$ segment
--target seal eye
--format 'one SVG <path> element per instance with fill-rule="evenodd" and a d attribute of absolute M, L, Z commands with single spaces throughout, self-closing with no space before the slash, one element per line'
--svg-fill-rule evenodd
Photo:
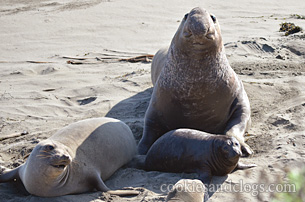
<path fill-rule="evenodd" d="M 189 14 L 187 13 L 186 15 L 185 13 L 184 20 L 186 20 Z"/>
<path fill-rule="evenodd" d="M 47 145 L 45 148 L 50 151 L 53 150 L 54 150 L 54 146 L 50 145 Z"/>
<path fill-rule="evenodd" d="M 210 16 L 214 23 L 216 23 L 216 17 L 214 15 L 210 15 Z"/>

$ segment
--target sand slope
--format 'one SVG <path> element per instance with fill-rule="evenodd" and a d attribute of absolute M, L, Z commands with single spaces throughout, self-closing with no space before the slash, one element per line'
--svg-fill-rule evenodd
<path fill-rule="evenodd" d="M 161 47 L 168 45 L 185 13 L 199 5 L 216 15 L 220 23 L 226 50 L 231 65 L 244 83 L 252 108 L 252 126 L 248 142 L 255 152 L 254 157 L 240 160 L 246 163 L 256 163 L 259 167 L 246 171 L 239 171 L 224 177 L 213 177 L 214 184 L 219 183 L 228 188 L 245 183 L 262 183 L 267 186 L 285 177 L 285 168 L 298 166 L 304 164 L 305 126 L 305 37 L 304 32 L 285 37 L 278 32 L 280 23 L 288 21 L 305 28 L 305 20 L 293 18 L 291 14 L 304 15 L 304 3 L 297 1 L 287 4 L 287 1 L 229 1 L 212 2 L 204 1 L 154 1 L 124 0 L 105 1 L 101 0 L 85 1 L 70 0 L 58 1 L 45 0 L 17 1 L 3 0 L 0 5 L 0 139 L 12 135 L 17 137 L 0 140 L 0 165 L 11 169 L 23 163 L 35 145 L 65 125 L 85 118 L 105 116 L 114 117 L 126 122 L 131 128 L 137 140 L 141 137 L 143 129 L 143 119 L 152 91 L 149 62 L 137 63 L 122 62 L 118 60 L 145 54 L 153 54 Z M 59 197 L 54 199 L 42 199 L 46 201 L 165 201 L 166 192 L 160 189 L 163 184 L 175 184 L 180 178 L 196 178 L 196 174 L 179 174 L 155 172 L 147 172 L 131 168 L 122 168 L 106 184 L 113 189 L 125 187 L 141 190 L 141 194 L 136 197 L 115 197 L 99 192 Z M 0 184 L 0 201 L 41 201 L 41 198 L 29 195 L 16 183 Z M 220 190 L 211 197 L 210 201 L 235 201 L 261 201 L 270 199 L 271 193 L 262 193 L 257 196 L 252 193 L 226 193 Z"/>

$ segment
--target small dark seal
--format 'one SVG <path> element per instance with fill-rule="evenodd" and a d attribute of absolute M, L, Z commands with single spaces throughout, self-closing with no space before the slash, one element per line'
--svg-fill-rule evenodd
<path fill-rule="evenodd" d="M 197 130 L 187 129 L 176 129 L 165 134 L 154 143 L 148 152 L 145 161 L 145 169 L 164 172 L 172 172 L 179 173 L 183 172 L 188 173 L 199 173 L 199 179 L 205 184 L 209 184 L 213 176 L 224 176 L 235 170 L 251 168 L 257 166 L 254 164 L 247 165 L 239 163 L 239 159 L 242 154 L 240 145 L 236 138 L 227 136 L 213 135 Z"/>

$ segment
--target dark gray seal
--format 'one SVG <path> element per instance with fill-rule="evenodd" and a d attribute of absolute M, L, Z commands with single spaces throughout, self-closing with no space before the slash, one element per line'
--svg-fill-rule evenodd
<path fill-rule="evenodd" d="M 111 191 L 104 183 L 116 170 L 131 160 L 136 153 L 136 145 L 134 137 L 128 126 L 124 123 L 118 120 L 110 118 L 93 118 L 74 123 L 60 130 L 49 138 L 40 142 L 32 151 L 26 163 L 15 169 L 4 172 L 0 177 L 0 183 L 15 180 L 21 180 L 28 192 L 34 195 L 45 197 L 51 197 L 86 192 L 95 190 L 102 191 L 110 191 L 110 193 L 121 195 L 137 194 L 137 192 L 130 190 L 119 190 Z"/>
<path fill-rule="evenodd" d="M 245 143 L 244 136 L 250 125 L 250 104 L 242 83 L 238 78 L 234 71 L 230 66 L 225 53 L 218 21 L 214 15 L 210 15 L 206 10 L 199 8 L 193 8 L 191 12 L 185 15 L 174 37 L 168 50 L 162 49 L 155 55 L 152 65 L 152 80 L 155 84 L 150 103 L 145 116 L 144 132 L 138 148 L 139 154 L 146 154 L 148 150 L 155 141 L 165 133 L 171 130 L 181 128 L 189 128 L 207 132 L 212 134 L 223 135 L 234 137 L 240 142 L 244 155 L 247 156 L 253 153 L 250 147 Z"/>
<path fill-rule="evenodd" d="M 209 184 L 213 176 L 224 176 L 235 170 L 251 168 L 257 166 L 254 164 L 247 165 L 239 163 L 239 159 L 242 154 L 240 145 L 236 138 L 227 136 L 212 135 L 201 131 L 190 129 L 176 129 L 165 134 L 156 141 L 149 150 L 146 156 L 145 163 L 145 170 L 150 170 L 166 172 L 172 172 L 179 173 L 183 172 L 188 173 L 199 173 L 199 179 L 205 184 Z"/>

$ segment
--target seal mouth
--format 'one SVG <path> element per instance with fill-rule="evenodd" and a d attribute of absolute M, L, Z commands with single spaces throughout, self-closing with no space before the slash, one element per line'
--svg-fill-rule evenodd
<path fill-rule="evenodd" d="M 56 168 L 63 169 L 68 165 L 71 163 L 70 157 L 65 155 L 62 156 L 58 159 L 54 159 L 54 160 L 51 164 L 52 167 Z"/>
<path fill-rule="evenodd" d="M 61 164 L 63 165 L 51 165 L 56 168 L 63 169 L 67 166 L 65 165 Z"/>
<path fill-rule="evenodd" d="M 72 162 L 69 160 L 61 160 L 63 161 L 55 162 L 52 164 L 50 165 L 55 168 L 63 169 Z"/>

